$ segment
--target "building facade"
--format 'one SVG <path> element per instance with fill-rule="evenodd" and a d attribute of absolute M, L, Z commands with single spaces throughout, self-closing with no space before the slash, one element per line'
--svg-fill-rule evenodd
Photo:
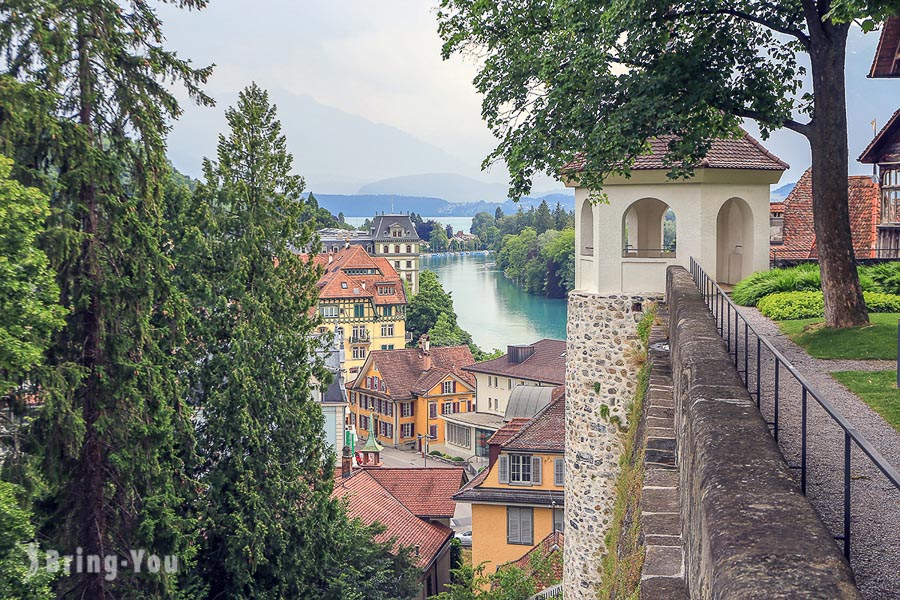
<path fill-rule="evenodd" d="M 311 259 L 325 270 L 318 283 L 318 299 L 317 311 L 323 320 L 320 332 L 331 332 L 343 347 L 344 361 L 342 368 L 346 382 L 355 379 L 371 350 L 403 348 L 406 342 L 405 319 L 407 296 L 400 278 L 387 259 L 370 256 L 361 245 L 344 247 L 336 252 L 317 255 Z"/>
<path fill-rule="evenodd" d="M 859 158 L 859 162 L 877 165 L 880 198 L 877 203 L 880 213 L 877 223 L 877 258 L 900 258 L 900 110 L 897 110 Z M 900 37 L 900 18 L 894 19 L 898 37 Z"/>
<path fill-rule="evenodd" d="M 472 503 L 472 564 L 486 564 L 485 573 L 492 573 L 501 565 L 520 560 L 555 531 L 563 532 L 565 527 L 564 496 L 565 474 L 565 401 L 562 389 L 558 388 L 554 400 L 532 419 L 514 418 L 490 438 L 490 465 L 454 496 L 455 501 Z"/>
<path fill-rule="evenodd" d="M 335 229 L 324 229 L 319 232 L 323 250 L 325 254 L 335 253 L 348 246 L 360 245 L 371 255 L 388 260 L 401 279 L 408 285 L 413 296 L 418 292 L 421 245 L 422 241 L 419 237 L 409 215 L 403 214 L 383 214 L 373 216 L 373 224 L 369 232 Z"/>
<path fill-rule="evenodd" d="M 372 351 L 353 383 L 348 386 L 351 423 L 361 435 L 373 426 L 379 441 L 385 445 L 414 448 L 421 451 L 428 443 L 443 444 L 445 429 L 441 416 L 473 411 L 475 396 L 474 379 L 462 369 L 475 362 L 468 346 L 429 348 L 426 341 L 419 348 Z"/>

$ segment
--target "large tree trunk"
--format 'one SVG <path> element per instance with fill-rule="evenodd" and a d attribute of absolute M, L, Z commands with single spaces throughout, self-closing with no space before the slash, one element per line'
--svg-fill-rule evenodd
<path fill-rule="evenodd" d="M 810 24 L 810 53 L 815 109 L 808 136 L 812 155 L 812 185 L 814 225 L 824 296 L 826 325 L 830 327 L 851 327 L 868 323 L 868 317 L 862 294 L 853 251 L 848 202 L 848 131 L 845 92 L 845 57 L 848 26 L 820 22 Z"/>

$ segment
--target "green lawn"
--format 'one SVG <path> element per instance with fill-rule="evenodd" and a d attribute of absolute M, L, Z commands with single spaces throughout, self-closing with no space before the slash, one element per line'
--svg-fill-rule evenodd
<path fill-rule="evenodd" d="M 897 371 L 889 371 L 867 372 L 861 371 L 846 371 L 831 373 L 832 377 L 844 385 L 886 420 L 891 426 L 900 432 L 900 390 L 896 387 Z"/>
<path fill-rule="evenodd" d="M 870 315 L 871 325 L 859 328 L 831 329 L 824 327 L 822 318 L 782 321 L 778 323 L 782 331 L 805 350 L 812 357 L 826 359 L 883 359 L 888 360 L 898 358 L 897 337 L 899 313 L 879 313 Z"/>

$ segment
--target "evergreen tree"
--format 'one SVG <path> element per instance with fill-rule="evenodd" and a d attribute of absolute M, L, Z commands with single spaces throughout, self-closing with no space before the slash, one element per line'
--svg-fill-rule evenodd
<path fill-rule="evenodd" d="M 504 216 L 503 210 L 499 205 L 495 210 L 494 216 L 496 221 L 500 221 Z"/>
<path fill-rule="evenodd" d="M 568 221 L 568 214 L 558 201 L 553 211 L 553 221 L 554 223 L 553 228 L 561 231 L 567 227 Z"/>
<path fill-rule="evenodd" d="M 554 225 L 554 220 L 547 202 L 545 198 L 540 204 L 534 215 L 534 219 L 533 226 L 539 235 L 550 229 L 552 229 Z"/>
<path fill-rule="evenodd" d="M 211 598 L 319 598 L 324 588 L 322 568 L 333 542 L 321 536 L 345 525 L 339 505 L 330 499 L 334 458 L 323 438 L 324 418 L 309 389 L 312 375 L 324 376 L 315 358 L 315 320 L 308 315 L 317 302 L 318 269 L 295 254 L 294 248 L 317 246 L 312 222 L 303 223 L 302 178 L 291 174 L 293 161 L 267 93 L 253 84 L 240 93 L 238 104 L 225 112 L 230 131 L 219 138 L 217 161 L 204 160 L 204 181 L 196 190 L 196 212 L 206 234 L 206 246 L 193 253 L 198 262 L 189 268 L 200 273 L 197 290 L 202 310 L 196 338 L 203 351 L 198 376 L 202 414 L 198 431 L 204 488 L 199 510 L 204 532 L 198 564 Z"/>
<path fill-rule="evenodd" d="M 194 525 L 179 511 L 191 483 L 183 478 L 183 460 L 191 445 L 188 410 L 181 405 L 178 378 L 182 302 L 167 280 L 170 264 L 161 250 L 160 190 L 167 173 L 164 141 L 169 121 L 180 114 L 178 101 L 161 79 L 184 84 L 190 97 L 204 103 L 211 102 L 199 89 L 212 69 L 196 69 L 162 46 L 163 35 L 158 15 L 146 2 L 102 0 L 6 0 L 0 13 L 0 46 L 4 54 L 4 88 L 2 114 L 26 114 L 3 122 L 0 144 L 16 148 L 14 176 L 22 182 L 39 183 L 51 198 L 52 215 L 45 249 L 57 276 L 62 304 L 69 309 L 65 327 L 46 352 L 46 367 L 33 377 L 45 404 L 29 436 L 37 474 L 27 481 L 40 496 L 36 506 L 44 539 L 62 552 L 119 557 L 129 566 L 119 565 L 115 580 L 108 580 L 106 571 L 73 574 L 59 583 L 60 594 L 93 599 L 124 596 L 161 597 L 175 594 L 176 575 L 142 569 L 136 574 L 129 549 L 145 549 L 148 553 L 179 556 L 181 569 L 189 568 Z M 179 0 L 179 7 L 202 8 L 205 0 Z M 38 116 L 28 100 L 36 99 L 43 114 Z"/>

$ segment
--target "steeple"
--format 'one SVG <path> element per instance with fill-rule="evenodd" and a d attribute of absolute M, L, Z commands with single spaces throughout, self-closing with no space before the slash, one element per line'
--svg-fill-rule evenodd
<path fill-rule="evenodd" d="M 368 438 L 365 444 L 360 450 L 363 457 L 363 466 L 380 466 L 380 453 L 384 447 L 378 442 L 375 430 L 375 419 L 370 416 L 370 429 Z"/>

